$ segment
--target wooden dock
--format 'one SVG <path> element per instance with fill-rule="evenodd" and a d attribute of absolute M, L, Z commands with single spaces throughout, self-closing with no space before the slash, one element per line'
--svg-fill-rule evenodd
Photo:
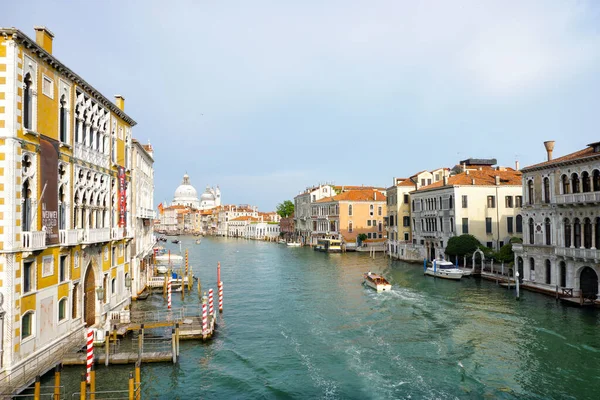
<path fill-rule="evenodd" d="M 126 352 L 114 354 L 109 357 L 109 364 L 135 364 L 139 359 L 143 363 L 166 362 L 172 362 L 173 358 L 173 355 L 171 351 L 164 351 L 160 352 L 154 352 L 144 353 L 140 356 L 135 352 Z M 63 365 L 86 365 L 86 355 L 83 353 L 77 353 L 75 354 L 70 354 L 63 358 Z M 106 364 L 106 358 L 104 354 L 99 354 L 94 356 L 94 362 L 97 364 Z"/>

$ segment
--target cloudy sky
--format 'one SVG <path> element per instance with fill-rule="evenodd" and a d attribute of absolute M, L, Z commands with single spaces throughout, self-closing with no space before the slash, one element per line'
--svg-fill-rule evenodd
<path fill-rule="evenodd" d="M 283 200 L 290 199 L 308 185 L 324 182 L 389 186 L 393 177 L 407 176 L 424 169 L 450 166 L 467 157 L 495 157 L 501 165 L 512 166 L 517 158 L 523 166 L 544 160 L 543 140 L 556 140 L 555 156 L 573 152 L 600 138 L 600 2 L 579 0 L 423 1 L 261 1 L 104 1 L 95 3 L 79 1 L 21 0 L 3 5 L 0 26 L 15 26 L 34 38 L 33 25 L 45 25 L 55 34 L 53 54 L 109 98 L 118 93 L 126 97 L 126 112 L 138 122 L 133 135 L 143 143 L 151 142 L 155 150 L 155 202 L 169 201 L 186 170 L 200 193 L 207 184 L 220 185 L 225 203 L 251 203 L 267 211 Z"/>

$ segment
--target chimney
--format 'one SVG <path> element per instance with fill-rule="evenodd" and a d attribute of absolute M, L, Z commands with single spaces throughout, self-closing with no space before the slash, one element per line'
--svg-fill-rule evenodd
<path fill-rule="evenodd" d="M 519 162 L 517 159 L 515 162 L 515 170 L 518 171 L 519 171 L 520 167 Z"/>
<path fill-rule="evenodd" d="M 472 178 L 472 185 L 475 185 L 475 178 Z"/>
<path fill-rule="evenodd" d="M 52 46 L 54 35 L 49 29 L 44 26 L 34 26 L 34 30 L 36 31 L 36 43 L 46 51 L 50 54 L 52 54 Z"/>
<path fill-rule="evenodd" d="M 495 185 L 498 185 L 496 186 L 500 185 L 500 178 L 499 176 L 495 176 Z"/>
<path fill-rule="evenodd" d="M 375 191 L 374 194 L 374 200 L 377 201 L 377 191 Z"/>
<path fill-rule="evenodd" d="M 117 107 L 122 111 L 124 111 L 124 107 L 125 99 L 122 95 L 115 95 L 115 102 Z"/>
<path fill-rule="evenodd" d="M 553 155 L 552 155 L 555 144 L 555 141 L 545 141 L 544 144 L 545 147 L 547 152 L 547 161 L 551 161 L 553 159 Z"/>
<path fill-rule="evenodd" d="M 448 177 L 444 175 L 443 178 L 443 185 L 446 186 L 448 185 Z"/>
<path fill-rule="evenodd" d="M 467 170 L 465 171 L 466 175 L 469 175 L 469 170 Z"/>

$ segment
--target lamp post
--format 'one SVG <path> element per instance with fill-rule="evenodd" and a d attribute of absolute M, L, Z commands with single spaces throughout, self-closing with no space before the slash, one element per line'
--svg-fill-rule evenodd
<path fill-rule="evenodd" d="M 96 289 L 96 293 L 99 300 L 101 299 L 104 300 L 104 292 L 105 292 L 103 287 L 102 286 L 98 286 Z"/>
<path fill-rule="evenodd" d="M 519 291 L 519 277 L 520 275 L 518 271 L 515 274 L 516 280 L 515 278 L 516 288 L 516 298 L 518 301 L 520 296 Z"/>
<path fill-rule="evenodd" d="M 130 275 L 127 275 L 125 278 L 125 287 L 131 290 L 132 283 L 132 279 Z"/>

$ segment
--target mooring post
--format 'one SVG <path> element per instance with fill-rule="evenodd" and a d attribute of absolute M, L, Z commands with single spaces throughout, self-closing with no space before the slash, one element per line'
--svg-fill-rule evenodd
<path fill-rule="evenodd" d="M 172 351 L 173 363 L 176 363 L 177 361 L 176 343 L 175 340 L 176 340 L 175 335 L 175 329 L 173 326 L 172 331 Z"/>
<path fill-rule="evenodd" d="M 55 368 L 54 391 L 54 400 L 60 400 L 60 387 L 61 379 L 62 363 L 58 363 Z"/>
<path fill-rule="evenodd" d="M 109 365 L 110 345 L 110 331 L 106 331 L 105 338 L 105 366 L 107 366 Z"/>
<path fill-rule="evenodd" d="M 185 297 L 185 287 L 184 280 L 185 276 L 183 274 L 181 277 L 181 287 L 180 285 L 181 291 L 181 298 L 182 302 L 184 301 Z"/>
<path fill-rule="evenodd" d="M 128 395 L 129 400 L 135 400 L 134 381 L 133 372 L 131 372 L 129 373 L 128 392 L 129 397 Z"/>
<path fill-rule="evenodd" d="M 143 329 L 139 329 L 138 334 L 138 362 L 142 359 L 143 347 Z"/>
<path fill-rule="evenodd" d="M 179 340 L 180 332 L 179 323 L 177 322 L 175 326 L 176 338 L 176 354 L 178 358 L 180 353 L 179 344 Z"/>
<path fill-rule="evenodd" d="M 92 364 L 90 374 L 90 388 L 89 392 L 90 396 L 90 400 L 95 400 L 96 384 L 95 375 L 96 373 L 95 368 L 95 364 Z"/>
<path fill-rule="evenodd" d="M 135 365 L 135 399 L 137 400 L 141 400 L 141 363 L 139 360 Z"/>
<path fill-rule="evenodd" d="M 519 300 L 520 296 L 519 289 L 520 291 L 519 275 L 520 277 L 518 270 L 515 275 L 516 289 L 516 300 Z"/>
<path fill-rule="evenodd" d="M 199 277 L 198 279 L 198 286 L 197 284 L 198 296 L 200 300 L 202 296 L 201 291 L 201 281 Z"/>
<path fill-rule="evenodd" d="M 40 380 L 40 376 L 39 375 L 35 377 L 34 394 L 34 399 L 36 400 L 40 400 L 41 392 Z"/>
<path fill-rule="evenodd" d="M 86 392 L 87 388 L 87 382 L 86 375 L 87 374 L 83 373 L 82 374 L 80 385 L 80 400 L 87 400 L 87 396 Z"/>
<path fill-rule="evenodd" d="M 113 326 L 113 340 L 116 345 L 117 339 L 117 326 L 115 323 Z"/>

